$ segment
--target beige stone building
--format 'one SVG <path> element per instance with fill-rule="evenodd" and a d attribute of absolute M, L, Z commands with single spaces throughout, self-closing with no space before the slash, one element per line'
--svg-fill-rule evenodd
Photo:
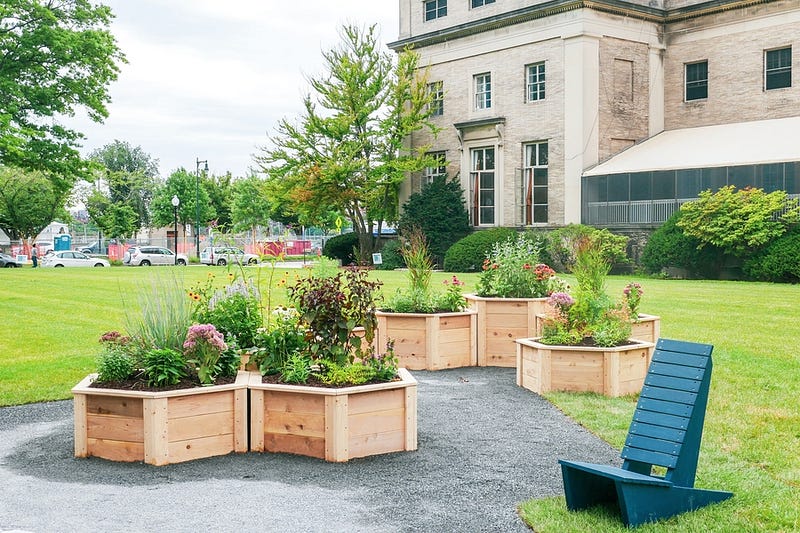
<path fill-rule="evenodd" d="M 430 90 L 435 94 L 433 121 L 443 129 L 436 139 L 421 133 L 410 139 L 413 146 L 425 146 L 442 160 L 442 165 L 410 177 L 403 192 L 405 198 L 433 176 L 445 172 L 460 179 L 474 226 L 558 226 L 575 222 L 613 226 L 651 226 L 663 222 L 682 202 L 695 197 L 699 191 L 732 183 L 800 193 L 800 143 L 794 140 L 800 131 L 800 81 L 796 81 L 798 56 L 792 50 L 800 41 L 800 0 L 399 0 L 400 28 L 398 40 L 389 45 L 396 51 L 411 45 L 429 69 Z"/>

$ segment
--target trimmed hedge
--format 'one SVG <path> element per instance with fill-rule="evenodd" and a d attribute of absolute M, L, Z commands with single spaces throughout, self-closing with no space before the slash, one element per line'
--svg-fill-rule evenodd
<path fill-rule="evenodd" d="M 517 233 L 514 229 L 510 228 L 500 227 L 477 231 L 456 242 L 447 250 L 444 260 L 444 270 L 450 272 L 475 272 L 480 271 L 484 260 L 495 242 L 503 241 L 509 238 L 513 238 Z"/>
<path fill-rule="evenodd" d="M 323 255 L 332 259 L 340 260 L 342 265 L 348 265 L 356 263 L 356 257 L 354 253 L 358 248 L 358 238 L 357 234 L 353 232 L 349 232 L 330 238 L 325 244 L 322 251 Z"/>

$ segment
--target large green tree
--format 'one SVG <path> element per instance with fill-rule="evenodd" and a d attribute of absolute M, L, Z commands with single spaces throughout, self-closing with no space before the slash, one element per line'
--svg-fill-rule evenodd
<path fill-rule="evenodd" d="M 120 213 L 135 213 L 131 230 L 112 236 L 121 236 L 130 234 L 141 228 L 148 226 L 150 222 L 149 207 L 156 184 L 158 173 L 158 160 L 153 158 L 139 146 L 133 147 L 127 142 L 116 140 L 90 153 L 90 158 L 102 165 L 104 169 L 99 171 L 98 178 L 104 187 L 96 188 L 91 193 L 92 202 L 85 200 L 90 207 L 89 214 L 102 228 L 103 224 L 95 217 L 120 220 L 131 220 L 127 214 L 120 219 Z M 101 194 L 105 199 L 100 198 Z"/>
<path fill-rule="evenodd" d="M 255 175 L 234 182 L 231 198 L 231 213 L 233 221 L 233 229 L 241 231 L 255 231 L 256 226 L 267 226 L 269 222 L 272 208 L 266 190 L 264 181 Z"/>
<path fill-rule="evenodd" d="M 91 178 L 88 165 L 77 150 L 82 134 L 64 125 L 62 120 L 82 109 L 93 121 L 100 122 L 108 115 L 106 105 L 110 100 L 107 86 L 118 77 L 119 66 L 125 59 L 108 27 L 112 18 L 111 10 L 106 6 L 94 4 L 87 0 L 15 0 L 0 2 L 0 163 L 21 168 L 44 171 L 72 184 L 78 177 Z"/>
<path fill-rule="evenodd" d="M 233 224 L 232 213 L 232 197 L 234 189 L 234 179 L 231 173 L 227 172 L 224 176 L 210 176 L 202 178 L 200 183 L 205 190 L 209 198 L 209 201 L 215 212 L 215 218 L 213 223 L 219 230 L 224 232 L 229 230 Z"/>
<path fill-rule="evenodd" d="M 68 219 L 64 207 L 67 193 L 55 186 L 52 179 L 40 172 L 0 166 L 0 227 L 9 237 L 12 242 L 33 239 L 56 218 Z"/>
<path fill-rule="evenodd" d="M 341 213 L 349 218 L 358 237 L 362 260 L 375 249 L 377 239 L 372 235 L 379 233 L 384 221 L 395 221 L 398 215 L 398 190 L 407 173 L 435 164 L 425 153 L 427 146 L 411 153 L 405 140 L 412 132 L 425 128 L 436 134 L 436 128 L 430 121 L 430 95 L 427 90 L 427 70 L 419 69 L 417 53 L 405 50 L 395 58 L 379 48 L 374 26 L 364 30 L 347 25 L 342 28 L 340 46 L 324 53 L 326 75 L 308 80 L 315 94 L 304 99 L 304 112 L 296 124 L 285 119 L 280 121 L 276 133 L 254 159 L 270 180 L 276 182 L 275 194 L 292 205 L 293 210 L 311 223 L 317 223 L 334 211 Z"/>

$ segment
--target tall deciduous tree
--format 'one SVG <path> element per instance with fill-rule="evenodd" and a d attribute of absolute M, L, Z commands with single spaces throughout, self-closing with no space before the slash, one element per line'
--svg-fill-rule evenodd
<path fill-rule="evenodd" d="M 264 181 L 256 176 L 251 176 L 234 182 L 231 198 L 231 212 L 233 223 L 233 228 L 237 230 L 255 231 L 256 226 L 267 226 L 270 220 L 271 206 L 267 196 Z"/>
<path fill-rule="evenodd" d="M 52 180 L 40 172 L 30 171 L 7 167 L 0 167 L 0 227 L 9 237 L 11 241 L 26 240 L 34 238 L 55 219 L 60 217 L 66 220 L 67 214 L 64 208 L 66 193 L 55 186 Z"/>
<path fill-rule="evenodd" d="M 364 30 L 351 26 L 343 26 L 341 45 L 323 54 L 327 72 L 324 76 L 308 80 L 316 96 L 304 98 L 304 113 L 296 124 L 282 119 L 270 140 L 271 146 L 264 147 L 255 160 L 271 181 L 279 183 L 274 189 L 280 198 L 291 203 L 294 211 L 314 224 L 334 210 L 350 218 L 358 238 L 362 260 L 374 250 L 377 242 L 374 233 L 379 233 L 384 221 L 395 221 L 398 214 L 398 191 L 406 172 L 419 170 L 435 163 L 425 153 L 427 146 L 411 153 L 404 141 L 412 132 L 426 128 L 436 133 L 436 128 L 430 121 L 430 96 L 427 90 L 427 72 L 418 69 L 418 54 L 405 50 L 393 62 L 393 56 L 379 49 L 374 26 Z"/>
<path fill-rule="evenodd" d="M 233 225 L 232 212 L 232 197 L 235 183 L 231 173 L 227 172 L 225 175 L 204 177 L 201 181 L 201 185 L 205 190 L 214 209 L 215 215 L 214 225 L 221 231 L 227 231 Z"/>
<path fill-rule="evenodd" d="M 0 163 L 28 169 L 45 171 L 70 183 L 65 186 L 56 182 L 56 187 L 69 189 L 76 177 L 90 178 L 89 167 L 77 151 L 82 134 L 63 125 L 60 121 L 62 117 L 74 115 L 77 110 L 84 110 L 93 121 L 100 122 L 108 115 L 106 105 L 110 100 L 107 86 L 117 78 L 120 65 L 125 59 L 108 28 L 113 15 L 108 7 L 94 4 L 88 0 L 13 0 L 0 3 Z"/>
<path fill-rule="evenodd" d="M 90 158 L 106 167 L 102 179 L 105 187 L 92 191 L 94 209 L 89 209 L 91 217 L 106 216 L 105 211 L 126 212 L 134 212 L 133 232 L 126 231 L 115 236 L 127 235 L 150 224 L 149 208 L 158 175 L 158 160 L 154 159 L 139 146 L 133 147 L 127 142 L 116 140 L 90 153 Z M 97 194 L 105 194 L 107 202 L 100 199 Z M 130 216 L 125 215 L 124 220 L 130 220 Z M 121 219 L 117 214 L 112 218 Z M 95 219 L 101 227 L 104 225 Z"/>

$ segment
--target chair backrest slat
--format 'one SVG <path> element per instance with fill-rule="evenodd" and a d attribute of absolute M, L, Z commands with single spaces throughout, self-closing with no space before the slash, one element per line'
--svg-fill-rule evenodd
<path fill-rule="evenodd" d="M 654 465 L 668 468 L 666 478 L 680 483 L 685 486 L 693 486 L 710 380 L 712 346 L 665 339 L 659 339 L 646 377 L 621 456 L 625 461 L 622 468 L 648 473 Z"/>

